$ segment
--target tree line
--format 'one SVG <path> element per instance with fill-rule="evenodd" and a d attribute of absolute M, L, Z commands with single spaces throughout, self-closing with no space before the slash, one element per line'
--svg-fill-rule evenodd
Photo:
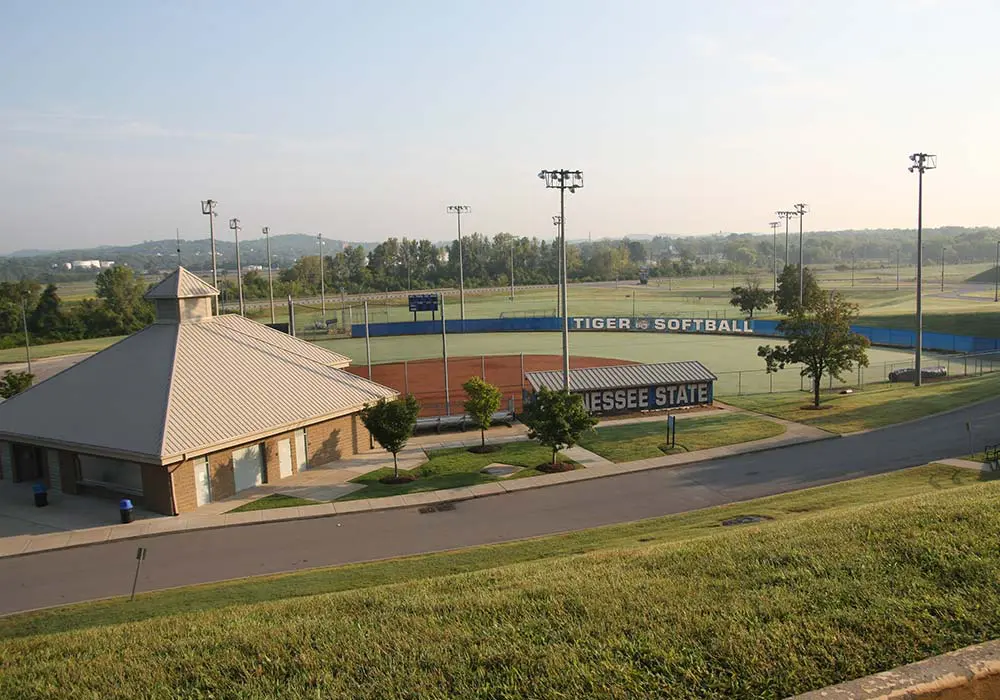
<path fill-rule="evenodd" d="M 78 303 L 67 304 L 60 298 L 57 285 L 51 283 L 45 286 L 35 281 L 0 282 L 0 347 L 7 348 L 24 345 L 25 329 L 33 343 L 55 342 L 127 334 L 141 329 L 154 321 L 153 305 L 142 297 L 150 287 L 128 267 L 116 266 L 102 271 L 96 279 L 96 298 L 85 299 Z"/>

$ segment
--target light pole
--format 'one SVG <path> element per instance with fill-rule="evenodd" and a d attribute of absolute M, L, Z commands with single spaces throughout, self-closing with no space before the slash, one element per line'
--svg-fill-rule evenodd
<path fill-rule="evenodd" d="M 569 391 L 569 326 L 567 308 L 567 275 L 565 221 L 565 193 L 567 189 L 572 193 L 583 186 L 583 180 L 582 171 L 578 170 L 573 171 L 562 169 L 558 170 L 542 170 L 537 176 L 545 182 L 546 188 L 560 189 L 560 246 L 561 289 L 563 356 L 563 389 Z"/>
<path fill-rule="evenodd" d="M 899 248 L 896 248 L 896 291 L 899 292 Z"/>
<path fill-rule="evenodd" d="M 773 291 L 776 292 L 777 288 L 777 273 L 776 250 L 776 241 L 777 229 L 780 224 L 778 221 L 773 221 L 769 224 L 772 229 L 772 236 L 773 240 L 772 245 L 772 261 L 773 283 Z"/>
<path fill-rule="evenodd" d="M 325 286 L 325 272 L 324 257 L 322 233 L 319 233 L 317 237 L 319 252 L 320 277 L 321 287 L 321 312 L 324 326 L 326 322 Z"/>
<path fill-rule="evenodd" d="M 912 174 L 915 170 L 918 174 L 918 203 L 917 248 L 916 308 L 917 324 L 917 331 L 915 355 L 915 373 L 914 384 L 918 387 L 922 385 L 921 365 L 923 320 L 922 315 L 922 263 L 923 255 L 922 232 L 922 181 L 925 170 L 936 168 L 936 156 L 924 153 L 915 153 L 910 156 L 911 164 L 908 169 Z"/>
<path fill-rule="evenodd" d="M 557 228 L 556 244 L 557 256 L 557 316 L 561 316 L 561 294 L 562 272 L 562 254 L 559 242 L 562 234 L 562 218 L 559 214 L 552 217 L 554 224 Z"/>
<path fill-rule="evenodd" d="M 940 291 L 944 293 L 945 279 L 945 246 L 946 245 L 942 244 L 941 251 L 941 272 Z"/>
<path fill-rule="evenodd" d="M 995 275 L 995 295 L 994 302 L 1000 302 L 1000 239 L 997 242 L 996 264 Z"/>
<path fill-rule="evenodd" d="M 786 268 L 789 263 L 789 219 L 798 215 L 796 211 L 777 211 L 776 214 L 779 218 L 785 220 L 785 245 L 784 264 Z"/>
<path fill-rule="evenodd" d="M 239 309 L 242 317 L 245 313 L 241 264 L 239 241 L 239 231 L 241 228 L 239 218 L 231 218 L 229 224 L 229 228 L 234 231 L 236 246 L 236 256 L 239 300 Z"/>
<path fill-rule="evenodd" d="M 514 257 L 515 237 L 511 235 L 510 246 L 510 287 L 511 291 L 510 298 L 512 304 L 515 300 L 514 264 Z"/>
<path fill-rule="evenodd" d="M 804 289 L 804 263 L 803 240 L 803 222 L 804 216 L 807 211 L 807 205 L 804 203 L 798 203 L 793 205 L 799 221 L 799 305 L 803 305 Z"/>
<path fill-rule="evenodd" d="M 461 231 L 461 214 L 471 212 L 471 207 L 466 205 L 450 205 L 446 208 L 448 213 L 452 213 L 456 214 L 458 239 L 459 259 L 460 304 L 460 320 L 465 321 L 464 290 L 464 276 L 463 249 Z"/>
<path fill-rule="evenodd" d="M 266 226 L 261 228 L 266 242 L 266 250 L 268 273 L 269 297 L 270 305 L 271 321 L 272 325 L 276 323 L 273 290 L 271 257 L 269 237 L 269 227 Z"/>
<path fill-rule="evenodd" d="M 26 309 L 27 300 L 22 298 L 22 317 L 25 342 L 25 346 L 28 375 L 32 373 L 30 345 L 30 341 L 28 329 Z"/>
<path fill-rule="evenodd" d="M 214 219 L 217 215 L 215 208 L 217 204 L 216 200 L 208 199 L 201 202 L 203 215 L 209 216 L 210 228 L 210 236 L 212 263 L 213 285 L 218 290 L 217 260 L 214 230 Z M 216 310 L 218 314 L 218 296 L 215 300 Z"/>

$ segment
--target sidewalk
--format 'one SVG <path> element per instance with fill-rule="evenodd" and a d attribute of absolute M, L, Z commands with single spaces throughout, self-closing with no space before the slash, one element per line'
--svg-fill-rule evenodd
<path fill-rule="evenodd" d="M 502 480 L 465 487 L 385 497 L 235 513 L 227 512 L 243 504 L 273 493 L 289 494 L 309 498 L 310 492 L 318 500 L 321 495 L 337 498 L 359 487 L 345 482 L 354 477 L 385 465 L 387 454 L 380 451 L 371 453 L 327 467 L 319 467 L 296 475 L 294 482 L 263 485 L 232 498 L 202 507 L 197 512 L 173 517 L 145 514 L 135 522 L 82 529 L 66 529 L 54 532 L 52 523 L 35 533 L 0 538 L 0 557 L 15 556 L 49 550 L 183 531 L 342 515 L 358 512 L 412 507 L 448 501 L 459 501 L 646 470 L 677 466 L 838 437 L 816 428 L 769 417 L 787 428 L 782 435 L 744 443 L 617 464 L 578 446 L 564 450 L 565 454 L 584 467 L 577 470 L 506 481 Z M 480 443 L 478 433 L 470 432 L 460 439 L 439 435 L 415 437 L 400 455 L 400 468 L 413 468 L 426 460 L 425 449 L 470 446 Z M 490 430 L 490 442 L 495 443 L 524 440 L 527 432 L 523 426 Z M 663 416 L 622 419 L 621 424 L 663 420 Z"/>

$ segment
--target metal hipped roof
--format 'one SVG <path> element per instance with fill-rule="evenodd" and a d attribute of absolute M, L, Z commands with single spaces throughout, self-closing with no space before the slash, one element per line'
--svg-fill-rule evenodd
<path fill-rule="evenodd" d="M 145 299 L 173 299 L 218 296 L 219 291 L 203 280 L 182 267 L 178 267 L 176 271 L 148 291 L 145 295 Z"/>
<path fill-rule="evenodd" d="M 576 369 L 571 369 L 569 373 L 569 389 L 574 392 L 623 388 L 679 384 L 714 381 L 718 378 L 698 361 L 686 361 L 682 362 L 612 366 Z M 561 390 L 563 386 L 563 374 L 561 370 L 548 370 L 526 373 L 526 378 L 535 391 L 543 387 L 553 390 Z"/>
<path fill-rule="evenodd" d="M 191 454 L 354 411 L 380 398 L 397 396 L 396 391 L 345 371 L 350 359 L 236 315 L 226 315 L 199 322 L 172 324 L 154 324 L 0 404 L 0 437 L 139 461 L 168 464 Z"/>

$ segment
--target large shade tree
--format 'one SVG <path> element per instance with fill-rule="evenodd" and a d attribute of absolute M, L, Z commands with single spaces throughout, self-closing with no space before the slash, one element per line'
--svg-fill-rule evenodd
<path fill-rule="evenodd" d="M 812 380 L 814 406 L 820 406 L 820 389 L 822 376 L 827 375 L 839 380 L 844 372 L 851 371 L 856 364 L 867 368 L 869 363 L 867 352 L 870 343 L 868 339 L 852 331 L 851 326 L 858 316 L 858 305 L 847 302 L 837 291 L 821 295 L 810 307 L 799 307 L 793 310 L 791 316 L 778 324 L 778 330 L 789 342 L 783 346 L 760 346 L 757 354 L 765 360 L 767 372 L 772 373 L 794 364 L 801 364 L 800 374 Z"/>
<path fill-rule="evenodd" d="M 791 315 L 799 306 L 799 269 L 797 265 L 786 265 L 779 276 L 777 292 L 774 299 L 776 309 L 780 314 Z M 806 267 L 803 272 L 803 305 L 808 308 L 824 295 L 820 288 L 813 272 L 810 268 Z"/>

